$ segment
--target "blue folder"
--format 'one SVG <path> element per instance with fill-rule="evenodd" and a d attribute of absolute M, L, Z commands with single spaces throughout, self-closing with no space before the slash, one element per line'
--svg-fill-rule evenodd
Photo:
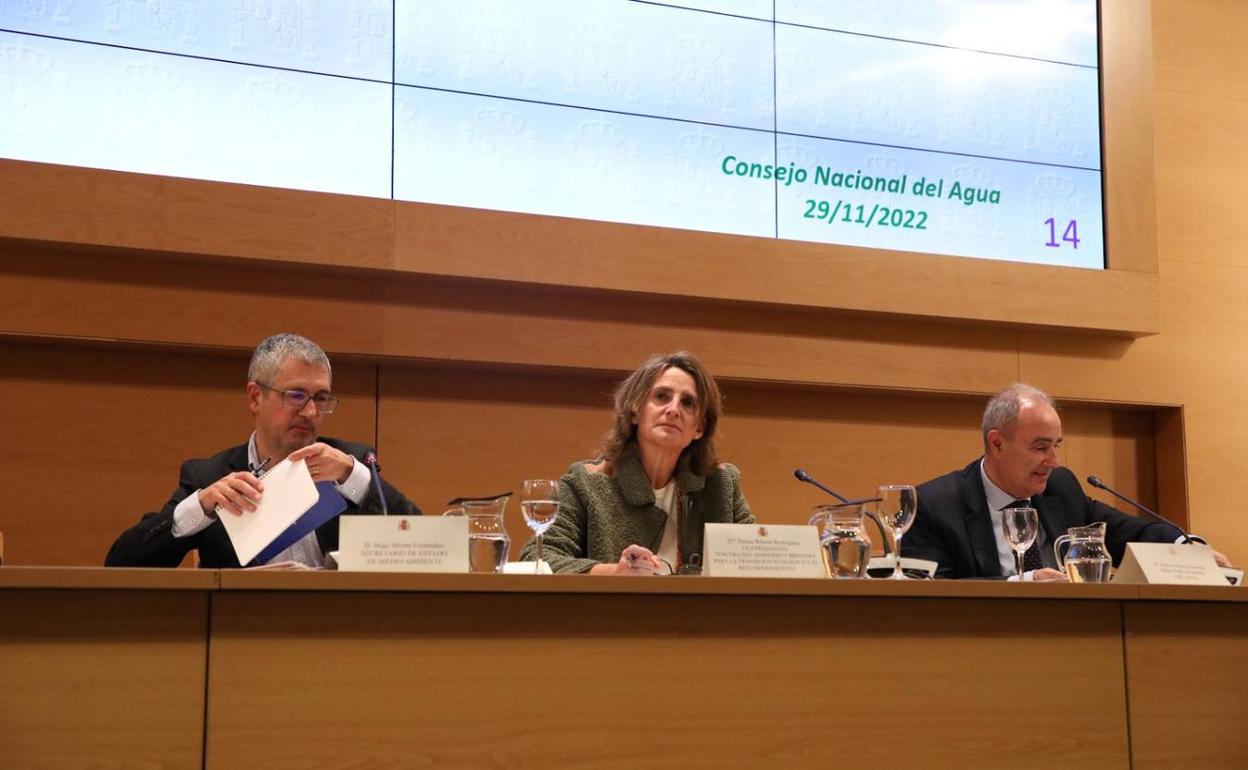
<path fill-rule="evenodd" d="M 256 566 L 265 564 L 274 557 L 326 522 L 338 515 L 346 509 L 346 501 L 336 488 L 334 482 L 326 481 L 315 483 L 319 493 L 319 499 L 299 518 L 256 556 L 248 566 Z"/>

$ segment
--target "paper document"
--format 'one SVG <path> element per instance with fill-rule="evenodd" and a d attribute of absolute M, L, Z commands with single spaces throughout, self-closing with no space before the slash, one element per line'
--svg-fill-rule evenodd
<path fill-rule="evenodd" d="M 286 458 L 271 469 L 262 479 L 263 491 L 256 510 L 236 515 L 226 512 L 220 516 L 236 552 L 240 565 L 247 565 L 264 549 L 297 521 L 319 498 L 318 490 L 303 460 L 293 463 Z"/>
<path fill-rule="evenodd" d="M 313 567 L 299 562 L 291 561 L 282 561 L 280 562 L 273 562 L 244 568 L 247 570 L 260 571 L 318 571 L 324 569 L 321 567 Z"/>

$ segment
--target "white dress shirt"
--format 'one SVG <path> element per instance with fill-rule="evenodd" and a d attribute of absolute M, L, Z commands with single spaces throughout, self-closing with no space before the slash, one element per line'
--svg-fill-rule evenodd
<path fill-rule="evenodd" d="M 206 514 L 199 502 L 198 493 L 202 490 L 195 490 L 176 506 L 173 513 L 172 535 L 176 538 L 190 537 L 211 525 L 215 518 Z M 313 531 L 271 559 L 270 563 L 292 561 L 314 567 L 324 566 L 324 555 Z M 353 468 L 346 481 L 340 484 L 335 483 L 335 488 L 344 498 L 357 505 L 364 499 L 371 481 L 371 470 L 364 464 L 353 459 Z M 253 469 L 260 465 L 254 431 L 248 441 L 248 466 Z"/>
<path fill-rule="evenodd" d="M 1005 536 L 1002 510 L 1013 505 L 1017 498 L 1000 489 L 989 478 L 984 469 L 984 462 L 981 458 L 980 470 L 996 543 L 998 557 L 1002 575 L 1008 576 L 1008 580 L 1015 581 L 1019 580 L 1014 552 Z M 1042 525 L 1038 523 L 1037 534 L 1037 546 L 1043 548 L 1047 539 Z M 1025 572 L 1021 579 L 1025 581 L 1034 580 L 1034 571 Z"/>

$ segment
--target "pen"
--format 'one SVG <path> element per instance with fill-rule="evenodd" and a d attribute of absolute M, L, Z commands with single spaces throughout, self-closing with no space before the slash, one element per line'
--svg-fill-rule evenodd
<path fill-rule="evenodd" d="M 255 475 L 257 479 L 261 478 L 270 470 L 269 465 L 272 461 L 272 457 L 268 457 L 251 471 Z M 214 517 L 219 518 L 222 514 L 226 512 L 223 506 L 217 505 L 213 510 Z"/>

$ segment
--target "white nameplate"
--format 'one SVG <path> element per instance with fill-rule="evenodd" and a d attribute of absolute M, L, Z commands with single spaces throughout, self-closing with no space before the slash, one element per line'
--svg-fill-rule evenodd
<path fill-rule="evenodd" d="M 338 569 L 342 571 L 429 572 L 468 573 L 469 567 L 467 517 L 354 515 L 342 515 L 340 519 L 339 550 L 337 554 Z"/>
<path fill-rule="evenodd" d="M 1128 543 L 1122 564 L 1115 573 L 1114 583 L 1228 586 L 1228 581 L 1217 564 L 1209 547 L 1200 544 Z"/>
<path fill-rule="evenodd" d="M 718 577 L 755 577 L 826 578 L 819 547 L 817 527 L 805 525 L 724 524 L 706 524 L 704 539 L 704 575 Z"/>
<path fill-rule="evenodd" d="M 538 563 L 529 561 L 519 562 L 508 562 L 503 565 L 503 574 L 524 574 L 531 575 L 538 574 L 549 575 L 554 573 L 547 562 L 543 560 L 538 567 Z"/>

